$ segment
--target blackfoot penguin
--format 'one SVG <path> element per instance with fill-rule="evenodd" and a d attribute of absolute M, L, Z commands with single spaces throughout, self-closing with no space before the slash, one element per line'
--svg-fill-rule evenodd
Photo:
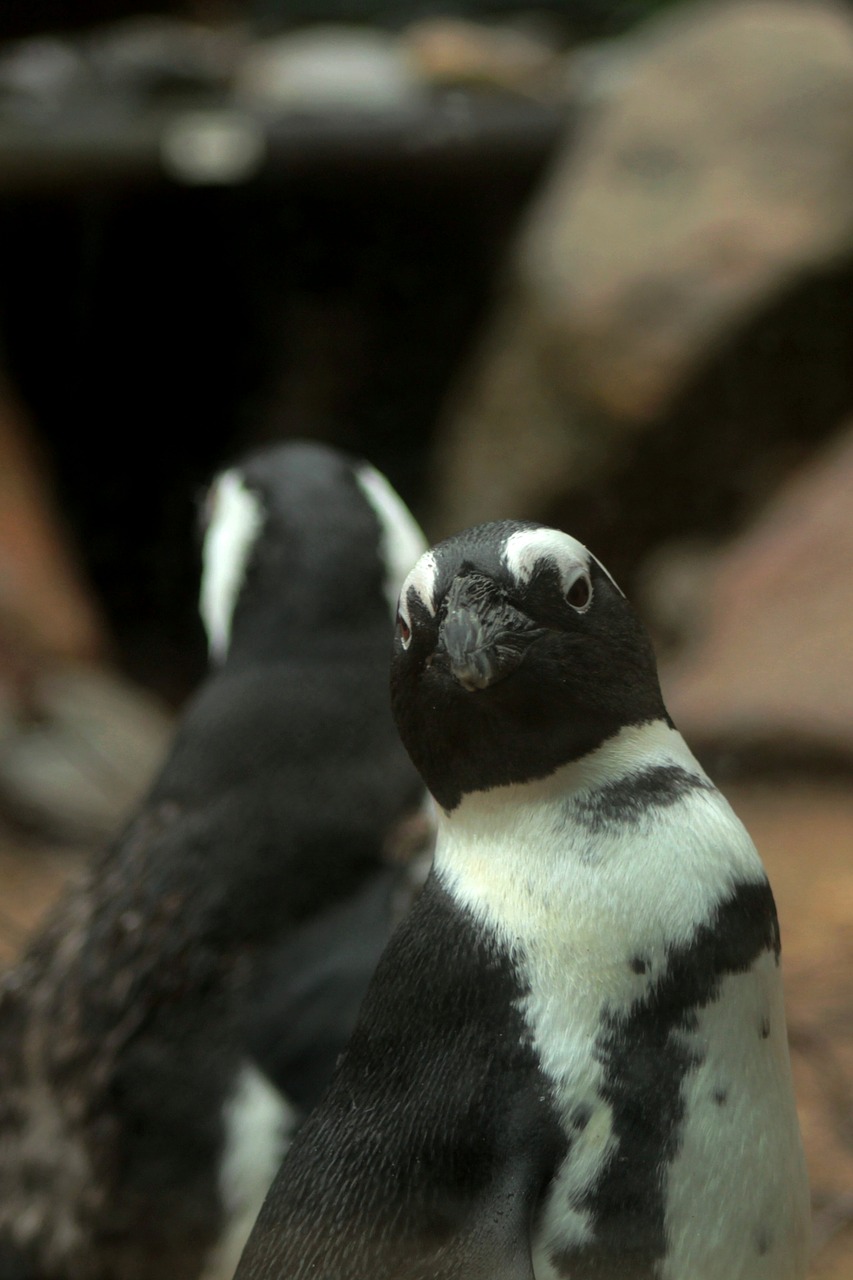
<path fill-rule="evenodd" d="M 398 740 L 388 702 L 387 667 L 398 587 L 425 545 L 409 513 L 378 472 L 322 446 L 291 444 L 262 452 L 219 476 L 208 497 L 201 602 L 215 668 L 185 713 L 162 772 L 134 820 L 66 897 L 0 990 L 0 1280 L 228 1280 L 303 1105 L 331 1073 L 375 958 L 386 939 L 394 872 L 386 859 L 396 826 L 422 804 L 423 786 Z M 252 1052 L 285 1092 L 271 1084 Z"/>
<path fill-rule="evenodd" d="M 772 893 L 752 841 L 673 726 L 663 704 L 651 644 L 619 588 L 584 546 L 562 531 L 505 521 L 448 538 L 420 559 L 402 587 L 392 668 L 392 702 L 399 733 L 439 808 L 435 861 L 426 888 L 382 956 L 331 1088 L 293 1141 L 243 1254 L 236 1280 L 724 1280 L 802 1280 L 807 1267 L 808 1193 L 790 1072 L 779 965 L 780 942 Z"/>

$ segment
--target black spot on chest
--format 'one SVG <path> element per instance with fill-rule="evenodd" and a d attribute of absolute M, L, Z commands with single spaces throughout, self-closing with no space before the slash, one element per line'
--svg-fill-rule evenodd
<path fill-rule="evenodd" d="M 641 821 L 651 810 L 670 807 L 691 793 L 699 791 L 715 791 L 713 785 L 704 778 L 677 765 L 656 766 L 633 772 L 595 789 L 587 794 L 571 801 L 571 817 L 582 824 L 592 834 L 598 833 L 613 825 L 632 825 Z"/>
<path fill-rule="evenodd" d="M 688 944 L 670 949 L 663 972 L 626 1016 L 613 1015 L 605 1018 L 596 1048 L 605 1075 L 599 1094 L 612 1110 L 614 1149 L 597 1182 L 573 1207 L 589 1213 L 595 1236 L 591 1244 L 554 1251 L 552 1260 L 559 1273 L 577 1280 L 655 1280 L 666 1252 L 665 1211 L 667 1169 L 678 1149 L 684 1113 L 682 1081 L 701 1061 L 681 1034 L 698 1026 L 698 1012 L 714 1000 L 725 976 L 745 972 L 767 950 L 779 954 L 779 933 L 771 890 L 766 881 L 738 885 L 718 906 L 709 922 L 697 928 Z M 727 1094 L 720 1088 L 713 1100 L 723 1106 Z"/>

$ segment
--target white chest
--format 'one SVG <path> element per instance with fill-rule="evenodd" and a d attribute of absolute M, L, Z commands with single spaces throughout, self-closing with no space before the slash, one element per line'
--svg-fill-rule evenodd
<path fill-rule="evenodd" d="M 766 952 L 751 971 L 723 979 L 716 1000 L 698 1013 L 695 1026 L 672 1037 L 694 1061 L 678 1082 L 675 1101 L 680 1113 L 673 1151 L 666 1165 L 661 1198 L 662 1223 L 667 1243 L 659 1280 L 801 1280 L 807 1269 L 809 1225 L 808 1189 L 790 1075 L 781 991 L 774 956 Z M 571 1071 L 556 1081 L 556 1094 L 567 1118 L 577 1106 L 572 1074 L 595 1080 L 582 1093 L 589 1120 L 575 1139 L 548 1197 L 540 1223 L 535 1260 L 536 1280 L 587 1276 L 581 1265 L 583 1246 L 592 1246 L 608 1226 L 596 1221 L 596 1200 L 610 1167 L 643 1155 L 628 1142 L 624 1148 L 606 1070 L 590 1043 L 585 1072 Z M 663 1113 L 670 1109 L 667 1050 L 663 1050 L 658 1084 Z M 559 1264 L 568 1246 L 578 1270 Z M 651 1161 L 640 1165 L 642 1176 L 654 1177 Z M 575 1065 L 584 1058 L 582 1045 L 575 1042 Z"/>
<path fill-rule="evenodd" d="M 695 940 L 711 935 L 718 906 L 742 886 L 760 893 L 764 871 L 748 836 L 717 791 L 702 788 L 675 803 L 632 814 L 630 823 L 585 820 L 579 790 L 558 777 L 469 798 L 442 826 L 435 862 L 440 879 L 513 953 L 528 993 L 521 1006 L 571 1144 L 540 1217 L 535 1262 L 536 1280 L 587 1276 L 582 1259 L 607 1230 L 632 1232 L 630 1204 L 639 1177 L 657 1178 L 656 1221 L 648 1226 L 667 1242 L 660 1280 L 798 1280 L 806 1273 L 807 1190 L 790 1074 L 779 971 L 773 951 L 762 950 L 742 972 L 691 975 L 709 961 Z M 661 735 L 664 758 L 699 771 L 677 734 Z M 602 1218 L 602 1198 L 613 1202 Z"/>

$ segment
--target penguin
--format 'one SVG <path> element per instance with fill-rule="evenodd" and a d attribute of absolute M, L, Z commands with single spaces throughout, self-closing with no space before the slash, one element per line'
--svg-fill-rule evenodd
<path fill-rule="evenodd" d="M 306 1104 L 330 1075 L 396 908 L 395 830 L 423 805 L 423 785 L 399 741 L 389 709 L 387 667 L 398 587 L 427 544 L 410 514 L 385 479 L 367 464 L 319 444 L 291 443 L 255 453 L 216 478 L 207 498 L 200 605 L 211 652 L 211 672 L 183 715 L 162 771 L 129 825 L 66 896 L 0 988 L 0 1280 L 229 1280 L 260 1204 Z"/>
<path fill-rule="evenodd" d="M 431 808 L 394 731 L 387 694 L 387 661 L 391 635 L 377 587 L 378 572 L 391 623 L 402 579 L 426 548 L 424 535 L 386 478 L 372 466 L 322 444 L 293 443 L 265 450 L 214 479 L 202 507 L 203 565 L 199 605 L 212 668 L 244 661 L 234 653 L 233 622 L 239 596 L 238 626 L 248 619 L 252 637 L 240 635 L 239 646 L 281 647 L 280 632 L 306 611 L 305 638 L 321 653 L 334 607 L 342 633 L 353 639 L 368 615 L 372 626 L 339 689 L 340 710 L 328 712 L 327 726 L 338 733 L 372 727 L 376 746 L 365 740 L 366 757 L 361 766 L 376 770 L 374 782 L 395 807 L 393 821 L 384 810 L 367 818 L 371 855 L 368 874 L 358 874 L 353 893 L 340 895 L 340 879 L 330 879 L 328 895 L 304 921 L 292 922 L 258 960 L 244 1010 L 243 1030 L 251 1058 L 303 1116 L 317 1101 L 351 1032 L 362 996 L 389 935 L 419 890 L 430 864 L 432 835 Z M 356 600 L 347 603 L 333 577 L 322 583 L 315 575 L 343 550 L 362 558 L 350 567 L 353 588 L 370 580 L 368 611 Z M 371 791 L 357 797 L 345 793 L 359 777 L 342 744 L 336 782 L 345 803 L 344 827 Z M 318 544 L 299 555 L 304 572 L 282 574 L 282 555 L 309 532 Z M 354 481 L 356 505 L 348 516 L 344 500 Z M 291 582 L 294 594 L 282 600 L 283 581 Z M 308 514 L 312 502 L 323 504 L 322 516 Z M 330 618 L 313 619 L 319 601 Z M 343 840 L 337 846 L 352 863 Z"/>
<path fill-rule="evenodd" d="M 700 1280 L 801 1280 L 806 1275 L 809 1228 L 808 1190 L 789 1063 L 774 899 L 762 864 L 748 834 L 678 733 L 664 706 L 651 642 L 616 582 L 580 542 L 561 530 L 508 520 L 479 526 L 442 541 L 419 560 L 401 589 L 391 670 L 392 709 L 403 742 L 436 803 L 438 828 L 433 864 L 425 888 L 383 952 L 331 1086 L 295 1138 L 272 1185 L 236 1272 L 237 1280 Z"/>

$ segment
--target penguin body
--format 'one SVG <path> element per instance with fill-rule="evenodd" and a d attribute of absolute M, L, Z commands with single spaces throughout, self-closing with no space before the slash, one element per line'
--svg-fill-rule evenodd
<path fill-rule="evenodd" d="M 290 1059 L 300 1059 L 298 1038 L 318 1035 L 318 1018 L 289 1021 L 286 1000 L 268 1012 L 269 987 L 279 978 L 310 1003 L 312 976 L 294 971 L 353 943 L 328 926 L 322 956 L 297 942 L 329 913 L 376 928 L 375 951 L 388 935 L 378 908 L 366 914 L 359 902 L 388 880 L 387 845 L 396 825 L 422 803 L 423 787 L 396 737 L 387 697 L 391 582 L 422 548 L 418 528 L 379 473 L 320 445 L 290 445 L 262 452 L 222 475 L 209 494 L 202 604 L 215 668 L 182 717 L 170 754 L 138 814 L 59 907 L 0 991 L 0 1279 L 38 1280 L 227 1280 L 300 1113 L 288 1091 Z M 345 1030 L 336 1027 L 312 1062 L 317 1079 L 330 1075 Z M 360 993 L 354 980 L 328 1016 L 353 1021 Z M 282 1018 L 288 1058 L 277 1062 L 269 1017 Z M 271 957 L 290 947 L 291 969 L 276 975 Z M 263 1061 L 254 1048 L 264 1037 L 271 1046 Z"/>
<path fill-rule="evenodd" d="M 238 1280 L 639 1280 L 802 1280 L 808 1263 L 808 1192 L 790 1074 L 779 968 L 779 937 L 772 892 L 749 836 L 668 720 L 648 639 L 614 581 L 580 543 L 558 531 L 508 521 L 467 531 L 440 544 L 418 562 L 402 589 L 392 670 L 392 701 L 402 739 L 439 807 L 435 860 L 426 888 L 382 955 L 356 1028 L 328 1093 L 295 1139 L 267 1198 L 237 1271 Z"/>

